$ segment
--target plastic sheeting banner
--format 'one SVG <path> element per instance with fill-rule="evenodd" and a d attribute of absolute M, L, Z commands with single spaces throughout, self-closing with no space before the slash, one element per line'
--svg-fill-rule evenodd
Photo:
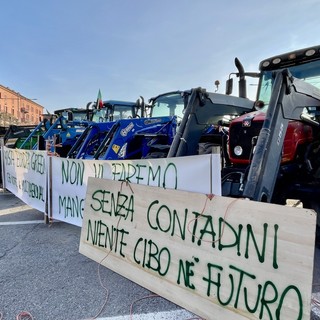
<path fill-rule="evenodd" d="M 24 202 L 30 206 L 42 212 L 45 212 L 47 191 L 46 187 L 47 177 L 47 156 L 45 151 L 38 151 L 14 149 L 3 147 L 3 151 L 4 175 L 3 179 L 6 188 L 18 197 Z"/>
<path fill-rule="evenodd" d="M 50 188 L 52 191 L 51 202 L 49 206 L 52 218 L 78 226 L 82 225 L 84 206 L 88 177 L 95 177 L 103 179 L 126 181 L 136 184 L 155 186 L 168 189 L 175 189 L 205 193 L 221 194 L 220 161 L 220 155 L 216 154 L 207 155 L 161 159 L 113 161 L 81 160 L 69 159 L 53 157 L 49 160 L 52 160 Z"/>

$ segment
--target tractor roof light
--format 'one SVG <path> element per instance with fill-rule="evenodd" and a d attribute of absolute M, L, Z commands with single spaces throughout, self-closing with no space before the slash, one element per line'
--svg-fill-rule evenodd
<path fill-rule="evenodd" d="M 315 49 L 310 49 L 305 52 L 305 56 L 309 57 L 315 54 L 316 53 Z"/>
<path fill-rule="evenodd" d="M 267 60 L 263 62 L 262 65 L 264 67 L 268 67 L 270 64 L 271 63 Z"/>
<path fill-rule="evenodd" d="M 275 57 L 272 61 L 273 64 L 278 64 L 282 61 L 281 60 L 278 56 L 276 59 Z"/>
<path fill-rule="evenodd" d="M 291 60 L 296 59 L 296 54 L 295 53 L 291 53 L 290 55 L 289 53 L 288 59 Z"/>

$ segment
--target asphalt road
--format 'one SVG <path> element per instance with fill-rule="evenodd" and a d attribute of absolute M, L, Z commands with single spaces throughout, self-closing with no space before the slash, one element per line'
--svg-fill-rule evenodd
<path fill-rule="evenodd" d="M 79 253 L 80 228 L 65 223 L 55 222 L 50 225 L 44 223 L 44 218 L 42 213 L 29 207 L 10 193 L 4 193 L 0 191 L 0 306 L 0 320 L 13 320 L 25 312 L 30 313 L 35 320 L 76 320 L 101 319 L 106 319 L 123 316 L 115 319 L 130 319 L 130 313 L 135 315 L 133 319 L 140 319 L 138 314 L 148 314 L 154 318 L 158 314 L 169 318 L 173 316 L 181 319 L 194 318 L 193 315 L 161 297 L 152 297 L 152 293 L 123 277 L 117 274 Z M 29 316 L 22 319 L 31 319 Z"/>
<path fill-rule="evenodd" d="M 80 228 L 65 223 L 57 222 L 48 225 L 44 223 L 44 218 L 42 213 L 29 207 L 13 195 L 0 189 L 0 308 L 0 320 L 15 320 L 20 315 L 23 319 L 46 320 L 70 320 L 109 319 L 117 320 L 134 319 L 148 320 L 153 319 L 178 319 L 185 320 L 198 318 L 180 307 L 160 297 L 154 297 L 152 293 L 127 279 L 102 266 L 79 253 Z M 311 303 L 312 313 L 311 320 L 320 320 L 320 250 L 315 250 L 313 299 L 318 302 Z M 32 317 L 22 317 L 23 312 L 28 312 Z"/>

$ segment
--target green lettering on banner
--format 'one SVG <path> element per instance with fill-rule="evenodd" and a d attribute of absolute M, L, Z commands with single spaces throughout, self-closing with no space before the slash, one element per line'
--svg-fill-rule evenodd
<path fill-rule="evenodd" d="M 93 163 L 94 171 L 94 177 L 99 178 L 103 178 L 104 174 L 104 168 L 102 164 L 99 164 Z"/>
<path fill-rule="evenodd" d="M 116 195 L 105 190 L 96 190 L 92 196 L 93 203 L 91 204 L 91 208 L 95 211 L 100 211 L 109 215 L 109 216 L 113 216 L 117 217 L 118 216 L 122 217 L 126 220 L 130 216 L 130 220 L 133 221 L 134 209 L 134 199 L 133 195 L 128 196 L 124 194 L 119 191 Z"/>
<path fill-rule="evenodd" d="M 16 187 L 18 187 L 17 178 L 9 173 L 9 172 L 6 173 L 7 181 L 8 183 Z"/>
<path fill-rule="evenodd" d="M 279 299 L 279 290 L 275 284 L 269 280 L 262 284 L 256 284 L 256 276 L 232 265 L 229 266 L 229 271 L 224 270 L 222 266 L 216 264 L 208 263 L 208 272 L 207 276 L 202 278 L 207 284 L 207 297 L 217 297 L 217 299 L 222 306 L 232 305 L 235 309 L 238 309 L 240 304 L 245 307 L 249 313 L 255 313 L 259 310 L 259 319 L 265 319 L 264 315 L 267 314 L 267 319 L 281 319 L 281 310 L 283 302 L 287 293 L 291 290 L 296 293 L 296 297 L 295 302 L 297 307 L 295 319 L 302 319 L 303 309 L 303 304 L 300 290 L 296 286 L 288 285 L 281 294 Z M 254 283 L 257 287 L 257 292 L 254 307 L 250 307 L 248 299 L 249 291 L 249 287 L 253 288 Z M 221 296 L 221 289 L 230 287 L 230 292 L 226 301 L 222 301 Z M 229 286 L 222 282 L 222 276 L 225 272 L 229 272 L 228 277 L 230 281 L 230 286 Z M 253 296 L 252 291 L 249 295 Z M 233 269 L 236 273 L 232 273 Z M 215 274 L 217 278 L 213 278 Z"/>
<path fill-rule="evenodd" d="M 84 199 L 82 199 L 77 196 L 73 197 L 69 196 L 63 196 L 59 195 L 59 214 L 63 214 L 64 218 L 72 217 L 83 218 L 82 211 L 83 213 L 84 207 Z"/>
<path fill-rule="evenodd" d="M 128 244 L 124 241 L 125 236 L 129 234 L 126 230 L 117 228 L 116 226 L 111 225 L 110 227 L 104 223 L 100 220 L 96 221 L 89 220 L 88 223 L 87 237 L 87 241 L 91 243 L 92 245 L 108 249 L 116 253 L 118 252 L 123 258 L 125 255 L 123 252 L 124 248 Z"/>
<path fill-rule="evenodd" d="M 177 283 L 180 284 L 181 282 L 181 280 L 180 279 L 183 274 L 183 278 L 185 287 L 187 287 L 191 289 L 195 289 L 195 285 L 192 283 L 191 282 L 191 277 L 193 277 L 195 275 L 194 270 L 195 262 L 197 263 L 199 262 L 199 258 L 195 257 L 193 257 L 194 261 L 182 261 L 180 258 L 179 263 L 179 270 Z"/>
<path fill-rule="evenodd" d="M 143 181 L 146 181 L 146 185 L 154 184 L 159 187 L 169 187 L 172 189 L 177 189 L 178 179 L 178 171 L 176 165 L 173 163 L 167 163 L 164 168 L 161 164 L 153 166 L 144 164 L 136 163 L 124 163 L 115 162 L 111 164 L 112 168 L 112 178 L 113 180 L 130 182 L 134 183 L 139 184 Z M 173 180 L 173 185 L 167 186 L 167 179 Z"/>
<path fill-rule="evenodd" d="M 31 198 L 39 200 L 43 202 L 45 202 L 44 195 L 44 191 L 43 186 L 37 185 L 35 183 L 27 181 L 28 180 L 23 180 L 22 183 L 22 190 Z"/>
<path fill-rule="evenodd" d="M 4 155 L 5 165 L 8 166 L 15 166 L 15 161 L 14 152 L 13 150 L 5 149 Z"/>
<path fill-rule="evenodd" d="M 32 153 L 30 161 L 31 163 L 31 170 L 42 175 L 45 174 L 46 170 L 45 163 L 45 159 L 44 155 L 40 154 Z"/>
<path fill-rule="evenodd" d="M 171 259 L 171 254 L 168 248 L 164 247 L 160 248 L 154 241 L 142 238 L 139 238 L 134 248 L 133 254 L 134 260 L 137 264 L 142 266 L 143 268 L 152 270 L 156 272 L 161 276 L 165 276 L 168 272 L 170 267 Z M 163 258 L 164 263 L 161 262 Z"/>
<path fill-rule="evenodd" d="M 85 167 L 84 163 L 81 161 L 76 161 L 65 159 L 62 162 L 61 175 L 62 173 L 62 184 L 66 184 L 68 183 L 72 185 L 83 185 L 83 183 Z"/>
<path fill-rule="evenodd" d="M 16 150 L 16 166 L 19 168 L 29 169 L 30 165 L 30 153 L 26 151 Z"/>
<path fill-rule="evenodd" d="M 281 227 L 281 224 L 288 223 L 287 208 L 274 207 L 241 199 L 237 200 L 216 196 L 206 200 L 206 195 L 180 191 L 122 183 L 110 180 L 106 183 L 100 179 L 89 178 L 86 208 L 81 235 L 80 251 L 90 257 L 115 271 L 157 293 L 206 318 L 217 319 L 216 314 L 221 318 L 232 319 L 235 314 L 240 319 L 255 317 L 261 319 L 301 319 L 309 313 L 306 305 L 312 282 L 312 275 L 306 276 L 298 271 L 294 256 L 288 248 L 297 248 L 298 256 L 313 254 L 312 246 L 296 239 L 289 247 L 291 231 L 291 226 Z M 315 217 L 309 214 L 301 218 L 301 213 L 290 213 L 294 218 L 289 223 L 306 231 L 315 226 Z M 296 277 L 286 271 L 289 263 L 295 269 Z M 312 273 L 311 262 L 307 272 Z M 193 301 L 197 301 L 198 305 L 193 308 Z M 253 212 L 259 212 L 253 218 Z M 282 211 L 285 217 L 281 220 Z M 232 202 L 238 205 L 231 206 Z"/>

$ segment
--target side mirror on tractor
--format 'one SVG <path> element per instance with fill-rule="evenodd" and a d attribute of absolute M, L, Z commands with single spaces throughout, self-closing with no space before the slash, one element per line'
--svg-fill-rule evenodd
<path fill-rule="evenodd" d="M 226 95 L 231 95 L 233 90 L 233 78 L 229 78 L 226 82 Z"/>

